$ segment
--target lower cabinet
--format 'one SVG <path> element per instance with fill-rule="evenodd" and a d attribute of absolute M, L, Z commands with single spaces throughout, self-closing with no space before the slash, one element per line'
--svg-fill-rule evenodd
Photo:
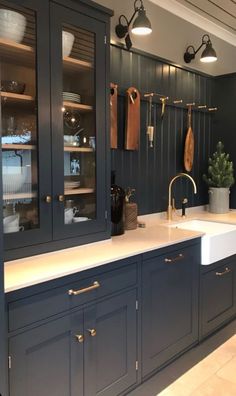
<path fill-rule="evenodd" d="M 136 359 L 137 354 L 136 347 L 136 290 L 131 290 L 95 303 L 90 306 L 68 314 L 60 318 L 41 325 L 10 338 L 9 345 L 9 353 L 11 357 L 10 381 L 10 396 L 39 396 L 43 395 L 58 396 L 113 396 L 123 392 L 137 382 Z"/>
<path fill-rule="evenodd" d="M 201 288 L 200 286 L 201 294 L 200 317 L 200 337 L 202 338 L 208 335 L 234 316 L 236 315 L 236 255 L 212 265 L 208 266 L 202 269 L 201 278 Z"/>
<path fill-rule="evenodd" d="M 142 270 L 142 376 L 144 377 L 160 367 L 172 358 L 198 340 L 198 299 L 199 277 L 200 253 L 200 244 L 185 247 L 178 246 L 178 250 L 168 249 L 165 254 L 161 255 L 156 252 L 145 255 Z"/>

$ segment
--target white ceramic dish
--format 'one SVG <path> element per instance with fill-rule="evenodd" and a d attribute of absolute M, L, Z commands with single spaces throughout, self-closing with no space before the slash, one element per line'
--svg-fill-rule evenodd
<path fill-rule="evenodd" d="M 66 31 L 63 31 L 62 34 L 62 52 L 63 58 L 66 57 L 68 57 L 70 55 L 73 45 L 75 37 L 73 34 Z"/>
<path fill-rule="evenodd" d="M 26 25 L 26 18 L 21 14 L 17 12 L 11 10 L 5 9 L 0 9 L 0 37 L 9 40 L 19 43 L 21 43 L 23 39 L 25 31 Z"/>

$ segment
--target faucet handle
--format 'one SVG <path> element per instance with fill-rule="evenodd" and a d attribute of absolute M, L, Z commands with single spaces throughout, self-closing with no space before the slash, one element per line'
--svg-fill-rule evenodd
<path fill-rule="evenodd" d="M 173 196 L 172 201 L 172 211 L 176 211 L 175 203 L 175 199 Z"/>
<path fill-rule="evenodd" d="M 185 214 L 186 210 L 186 204 L 188 203 L 188 199 L 187 198 L 183 198 L 182 201 L 182 212 L 181 217 L 184 218 L 186 217 L 186 212 Z"/>

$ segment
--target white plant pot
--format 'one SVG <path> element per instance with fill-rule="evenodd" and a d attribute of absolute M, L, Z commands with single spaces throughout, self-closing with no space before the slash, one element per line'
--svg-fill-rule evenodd
<path fill-rule="evenodd" d="M 210 187 L 208 193 L 209 191 L 209 212 L 221 214 L 229 212 L 229 196 L 230 192 L 229 188 L 220 188 Z"/>
<path fill-rule="evenodd" d="M 73 45 L 75 37 L 73 34 L 65 31 L 63 31 L 62 34 L 62 52 L 63 58 L 69 56 L 71 52 Z"/>
<path fill-rule="evenodd" d="M 21 43 L 23 39 L 25 31 L 26 25 L 26 18 L 21 14 L 17 12 L 11 10 L 5 9 L 0 9 L 0 37 L 9 40 L 19 43 Z"/>

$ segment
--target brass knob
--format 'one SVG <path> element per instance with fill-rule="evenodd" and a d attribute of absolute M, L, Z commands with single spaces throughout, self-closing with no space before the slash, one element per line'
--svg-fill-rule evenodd
<path fill-rule="evenodd" d="M 65 197 L 63 196 L 65 195 L 59 195 L 58 198 L 59 202 L 64 202 Z"/>
<path fill-rule="evenodd" d="M 51 203 L 52 201 L 52 197 L 49 195 L 48 194 L 45 198 L 45 202 L 47 203 Z"/>
<path fill-rule="evenodd" d="M 76 338 L 79 343 L 83 343 L 84 341 L 84 336 L 80 334 L 79 335 L 75 335 Z"/>
<path fill-rule="evenodd" d="M 95 337 L 97 333 L 96 329 L 87 329 L 88 333 L 89 331 L 90 336 Z"/>

